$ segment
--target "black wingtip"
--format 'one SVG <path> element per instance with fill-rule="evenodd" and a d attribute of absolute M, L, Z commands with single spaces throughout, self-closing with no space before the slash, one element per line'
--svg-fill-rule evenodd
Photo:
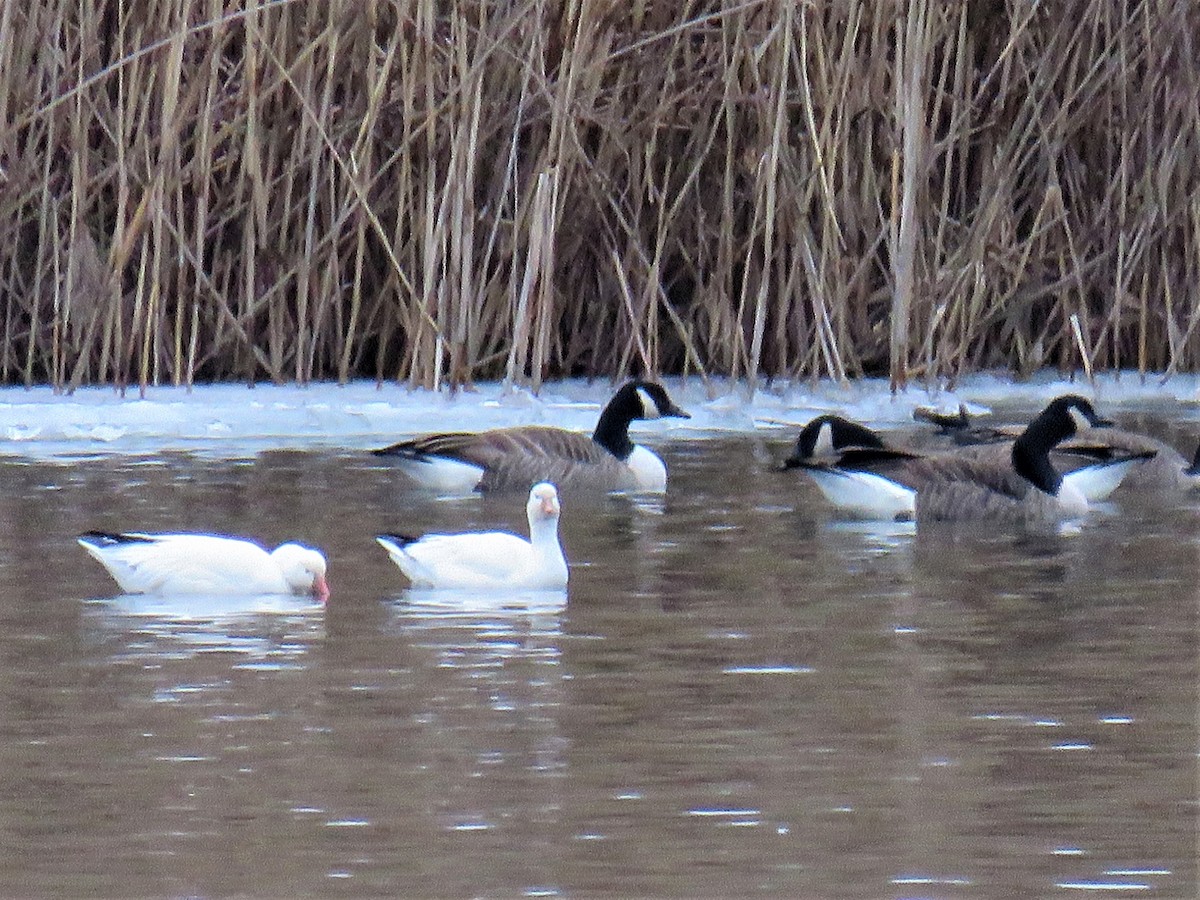
<path fill-rule="evenodd" d="M 78 540 L 93 544 L 102 547 L 136 543 L 152 543 L 152 539 L 146 536 L 116 532 L 110 532 L 98 530 L 89 530 L 78 535 Z"/>
<path fill-rule="evenodd" d="M 388 456 L 401 455 L 405 453 L 407 446 L 406 442 L 401 442 L 380 448 L 373 449 L 369 452 L 375 456 Z"/>
<path fill-rule="evenodd" d="M 396 544 L 401 547 L 404 547 L 417 542 L 420 538 L 409 535 L 394 532 L 392 533 L 383 533 L 376 535 L 377 539 L 386 540 Z"/>

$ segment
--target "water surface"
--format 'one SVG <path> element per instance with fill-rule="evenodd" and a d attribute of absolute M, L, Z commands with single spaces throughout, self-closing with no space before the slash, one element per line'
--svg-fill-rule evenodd
<path fill-rule="evenodd" d="M 715 896 L 843 897 L 1194 896 L 1197 882 L 1197 547 L 1200 501 L 1117 502 L 1068 534 L 1037 537 L 836 522 L 804 479 L 773 471 L 787 440 L 747 436 L 664 445 L 673 483 L 665 499 L 564 497 L 563 541 L 573 568 L 568 602 L 458 609 L 421 602 L 370 536 L 379 531 L 522 527 L 523 497 L 435 501 L 365 454 L 269 452 L 241 462 L 179 455 L 3 463 L 0 543 L 0 895 Z M 274 543 L 297 536 L 327 551 L 333 595 L 326 609 L 302 602 L 179 610 L 148 599 L 123 598 L 72 538 L 86 528 L 226 530 Z"/>

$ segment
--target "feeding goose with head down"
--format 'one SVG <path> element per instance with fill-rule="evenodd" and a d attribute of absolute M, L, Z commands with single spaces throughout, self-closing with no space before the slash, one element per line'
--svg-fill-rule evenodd
<path fill-rule="evenodd" d="M 817 444 L 802 431 L 797 447 L 784 466 L 804 468 L 835 507 L 860 517 L 926 521 L 990 520 L 1026 524 L 1058 521 L 1083 515 L 1090 504 L 1106 497 L 1134 467 L 1144 462 L 1144 454 L 1083 466 L 1063 476 L 1052 465 L 1049 452 L 1059 443 L 1094 428 L 1110 427 L 1084 398 L 1070 394 L 1052 401 L 1011 444 L 926 455 L 886 446 L 846 447 L 831 464 L 814 459 L 811 448 Z"/>
<path fill-rule="evenodd" d="M 568 580 L 568 568 L 558 537 L 560 503 L 555 485 L 540 482 L 531 489 L 526 508 L 530 534 L 529 540 L 504 532 L 435 534 L 417 538 L 393 533 L 378 535 L 376 539 L 416 588 L 533 590 L 564 589 Z"/>
<path fill-rule="evenodd" d="M 459 493 L 513 489 L 525 490 L 536 481 L 551 481 L 563 487 L 603 491 L 626 490 L 662 492 L 666 489 L 667 473 L 664 462 L 651 450 L 633 443 L 629 435 L 630 422 L 665 417 L 690 418 L 689 414 L 675 405 L 661 384 L 637 379 L 622 386 L 605 407 L 591 436 L 556 427 L 528 425 L 477 432 L 438 433 L 400 442 L 373 452 L 396 459 L 400 469 L 419 483 L 436 490 Z"/>
<path fill-rule="evenodd" d="M 322 602 L 329 596 L 326 578 L 326 560 L 320 552 L 295 543 L 284 543 L 271 552 L 248 540 L 207 534 L 159 534 L 89 531 L 78 537 L 78 543 L 109 572 L 123 592 L 130 594 L 255 596 L 276 594 L 311 595 Z"/>

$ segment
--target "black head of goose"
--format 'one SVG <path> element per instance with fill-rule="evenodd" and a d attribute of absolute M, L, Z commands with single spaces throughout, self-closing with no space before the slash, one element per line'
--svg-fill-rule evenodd
<path fill-rule="evenodd" d="M 1050 461 L 1050 451 L 1063 441 L 1097 428 L 1111 428 L 1112 422 L 1099 417 L 1089 401 L 1078 395 L 1065 395 L 1050 402 L 1013 442 L 1011 456 L 1013 469 L 1036 488 L 1052 496 L 1058 495 L 1064 479 Z"/>
<path fill-rule="evenodd" d="M 877 433 L 864 425 L 834 414 L 823 414 L 810 421 L 801 429 L 791 454 L 783 463 L 783 469 L 808 468 L 815 466 L 862 464 L 899 458 L 909 458 L 914 454 L 887 445 Z"/>
<path fill-rule="evenodd" d="M 913 453 L 889 446 L 876 432 L 861 424 L 833 414 L 823 414 L 810 421 L 801 429 L 791 455 L 785 459 L 781 470 L 800 468 L 805 470 L 830 502 L 843 513 L 861 518 L 906 520 L 912 518 L 915 509 L 913 491 L 888 479 L 880 472 L 917 457 Z"/>
<path fill-rule="evenodd" d="M 666 486 L 666 469 L 661 459 L 647 448 L 634 444 L 628 433 L 632 421 L 667 417 L 690 418 L 689 414 L 677 406 L 659 383 L 638 379 L 624 384 L 604 407 L 592 436 L 552 426 L 518 426 L 471 433 L 463 432 L 434 434 L 394 444 L 372 452 L 397 459 L 400 468 L 417 482 L 436 490 L 458 493 L 474 491 L 524 490 L 543 480 L 574 489 L 664 491 Z"/>

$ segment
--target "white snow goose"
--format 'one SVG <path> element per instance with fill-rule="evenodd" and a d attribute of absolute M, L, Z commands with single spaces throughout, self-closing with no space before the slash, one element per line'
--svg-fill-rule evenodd
<path fill-rule="evenodd" d="M 549 481 L 562 487 L 606 491 L 626 490 L 660 492 L 666 490 L 667 470 L 662 460 L 652 451 L 631 441 L 628 428 L 633 420 L 666 417 L 690 418 L 689 414 L 675 405 L 660 383 L 635 379 L 622 386 L 604 408 L 592 436 L 552 426 L 520 426 L 477 432 L 438 433 L 407 440 L 373 451 L 377 455 L 395 457 L 401 470 L 422 485 L 439 491 L 466 493 L 471 491 L 524 490 L 536 482 Z"/>
<path fill-rule="evenodd" d="M 534 590 L 562 590 L 568 583 L 568 566 L 557 536 L 561 505 L 554 484 L 544 482 L 535 485 L 530 492 L 527 506 L 530 540 L 505 532 L 434 534 L 418 538 L 392 533 L 377 536 L 377 540 L 416 588 Z"/>
<path fill-rule="evenodd" d="M 124 593 L 166 595 L 230 595 L 247 596 L 277 594 L 311 595 L 323 603 L 329 594 L 326 578 L 326 560 L 320 552 L 294 543 L 286 543 L 269 552 L 257 544 L 244 539 L 205 534 L 152 534 L 135 532 L 121 533 L 90 531 L 78 537 L 79 544 L 108 571 Z"/>

